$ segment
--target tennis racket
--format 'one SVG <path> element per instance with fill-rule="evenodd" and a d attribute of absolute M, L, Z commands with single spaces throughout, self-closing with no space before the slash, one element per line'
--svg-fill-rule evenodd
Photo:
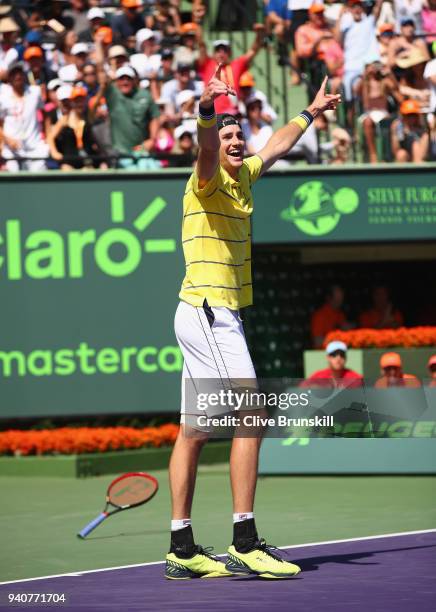
<path fill-rule="evenodd" d="M 79 538 L 83 539 L 100 524 L 110 516 L 124 510 L 139 506 L 151 500 L 158 491 L 158 482 L 155 478 L 148 474 L 140 472 L 134 472 L 125 474 L 112 481 L 107 490 L 106 497 L 106 505 L 102 513 L 92 521 L 77 534 Z M 110 505 L 114 509 L 108 510 Z"/>

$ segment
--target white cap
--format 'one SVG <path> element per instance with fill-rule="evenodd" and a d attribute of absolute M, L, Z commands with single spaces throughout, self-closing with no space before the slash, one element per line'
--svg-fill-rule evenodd
<path fill-rule="evenodd" d="M 81 53 L 85 53 L 87 54 L 89 53 L 89 49 L 87 43 L 81 42 L 77 42 L 79 43 L 75 43 L 71 49 L 71 54 L 73 55 L 77 55 Z"/>
<path fill-rule="evenodd" d="M 52 91 L 62 85 L 62 83 L 61 79 L 57 78 L 53 78 L 55 79 L 50 80 L 47 85 L 47 89 L 50 91 Z"/>
<path fill-rule="evenodd" d="M 348 348 L 347 346 L 344 342 L 340 341 L 332 341 L 327 345 L 326 350 L 326 354 L 329 355 L 338 350 L 342 351 L 346 353 Z"/>
<path fill-rule="evenodd" d="M 213 47 L 215 48 L 219 46 L 224 46 L 230 48 L 231 46 L 230 41 L 226 39 L 218 39 L 213 42 Z"/>
<path fill-rule="evenodd" d="M 176 106 L 179 107 L 190 99 L 195 98 L 195 92 L 191 90 L 187 89 L 188 90 L 183 90 L 178 93 L 175 100 L 176 102 Z"/>
<path fill-rule="evenodd" d="M 181 124 L 175 128 L 174 133 L 175 138 L 178 139 L 185 133 L 189 133 L 193 136 L 195 132 L 195 130 L 190 126 L 185 124 Z"/>
<path fill-rule="evenodd" d="M 92 7 L 94 8 L 89 9 L 87 13 L 87 19 L 90 21 L 98 18 L 103 19 L 105 18 L 105 14 L 102 9 L 97 7 Z"/>
<path fill-rule="evenodd" d="M 141 51 L 141 47 L 143 43 L 144 42 L 152 38 L 156 38 L 156 36 L 155 32 L 148 28 L 143 28 L 139 30 L 138 30 L 136 34 L 136 49 L 137 51 Z"/>
<path fill-rule="evenodd" d="M 248 105 L 253 103 L 254 102 L 261 102 L 262 106 L 263 105 L 263 101 L 261 97 L 257 95 L 257 92 L 254 92 L 249 95 L 245 101 L 245 106 L 249 106 Z"/>
<path fill-rule="evenodd" d="M 77 67 L 73 64 L 69 64 L 64 66 L 58 70 L 58 77 L 65 83 L 73 83 L 77 78 L 79 73 Z"/>
<path fill-rule="evenodd" d="M 129 65 L 124 65 L 117 69 L 115 76 L 116 79 L 126 76 L 131 78 L 134 79 L 138 76 L 137 75 L 134 69 Z"/>
<path fill-rule="evenodd" d="M 111 59 L 117 57 L 124 56 L 128 57 L 128 53 L 125 48 L 121 45 L 115 45 L 111 47 L 110 46 L 108 53 L 108 58 Z"/>
<path fill-rule="evenodd" d="M 62 85 L 57 89 L 56 94 L 57 97 L 59 101 L 70 99 L 72 91 L 72 86 L 68 85 Z"/>

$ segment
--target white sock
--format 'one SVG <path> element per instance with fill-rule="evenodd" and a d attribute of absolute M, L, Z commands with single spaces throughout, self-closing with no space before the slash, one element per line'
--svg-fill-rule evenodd
<path fill-rule="evenodd" d="M 171 531 L 175 531 L 180 530 L 186 527 L 191 525 L 191 521 L 190 517 L 185 519 L 171 520 Z"/>
<path fill-rule="evenodd" d="M 233 523 L 241 522 L 246 520 L 249 519 L 253 519 L 254 517 L 254 512 L 248 512 L 244 513 L 234 513 L 233 516 Z"/>

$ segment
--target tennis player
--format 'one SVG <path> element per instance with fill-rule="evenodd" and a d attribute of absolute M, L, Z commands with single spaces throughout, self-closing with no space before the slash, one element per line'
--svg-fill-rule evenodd
<path fill-rule="evenodd" d="M 214 100 L 221 95 L 235 95 L 235 91 L 221 78 L 220 64 L 200 99 L 198 126 L 199 155 L 195 169 L 188 182 L 184 196 L 182 238 L 186 267 L 186 273 L 180 292 L 180 301 L 175 318 L 175 331 L 184 359 L 182 382 L 181 428 L 172 454 L 169 470 L 172 501 L 171 544 L 166 560 L 166 577 L 170 579 L 208 578 L 241 574 L 254 574 L 267 578 L 289 578 L 301 572 L 299 567 L 282 559 L 274 548 L 258 537 L 253 511 L 261 437 L 234 437 L 232 444 L 230 463 L 230 475 L 233 500 L 233 540 L 226 563 L 201 546 L 195 544 L 191 522 L 191 510 L 200 451 L 208 436 L 207 431 L 192 425 L 197 406 L 187 405 L 186 380 L 195 385 L 200 379 L 231 380 L 255 380 L 256 376 L 247 346 L 238 309 L 252 304 L 250 217 L 253 209 L 251 188 L 258 178 L 291 149 L 319 113 L 337 106 L 340 96 L 326 93 L 327 78 L 323 83 L 312 104 L 274 134 L 258 154 L 244 159 L 245 142 L 240 124 L 232 115 L 215 115 Z"/>

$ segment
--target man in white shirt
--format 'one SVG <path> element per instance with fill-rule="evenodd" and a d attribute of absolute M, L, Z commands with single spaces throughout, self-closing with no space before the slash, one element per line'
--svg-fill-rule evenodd
<path fill-rule="evenodd" d="M 353 98 L 353 91 L 363 73 L 365 66 L 370 60 L 375 61 L 379 59 L 379 53 L 377 37 L 376 24 L 381 8 L 383 0 L 377 0 L 373 12 L 369 15 L 365 15 L 363 4 L 361 0 L 348 0 L 349 12 L 343 14 L 339 22 L 335 33 L 338 40 L 342 45 L 344 50 L 344 73 L 343 82 L 345 93 L 345 99 L 350 102 Z"/>
<path fill-rule="evenodd" d="M 14 64 L 9 70 L 8 76 L 9 84 L 3 84 L 0 89 L 0 139 L 3 143 L 2 155 L 6 162 L 7 171 L 16 171 L 22 169 L 33 171 L 45 170 L 45 159 L 25 159 L 29 158 L 46 158 L 48 154 L 48 145 L 43 141 L 37 113 L 43 105 L 39 86 L 27 86 L 24 68 L 21 64 Z M 21 156 L 23 160 L 19 160 Z"/>
<path fill-rule="evenodd" d="M 161 55 L 155 52 L 157 47 L 156 40 L 156 33 L 150 29 L 146 28 L 141 28 L 136 34 L 136 48 L 138 52 L 130 57 L 130 64 L 136 71 L 141 79 L 148 79 L 157 72 L 161 64 Z"/>
<path fill-rule="evenodd" d="M 203 92 L 204 86 L 203 82 L 192 79 L 191 66 L 184 64 L 178 64 L 175 74 L 175 78 L 168 81 L 162 86 L 161 97 L 168 100 L 167 111 L 170 115 L 174 114 L 178 109 L 176 98 L 181 91 L 187 90 L 191 90 L 194 94 L 195 99 L 198 100 Z"/>

